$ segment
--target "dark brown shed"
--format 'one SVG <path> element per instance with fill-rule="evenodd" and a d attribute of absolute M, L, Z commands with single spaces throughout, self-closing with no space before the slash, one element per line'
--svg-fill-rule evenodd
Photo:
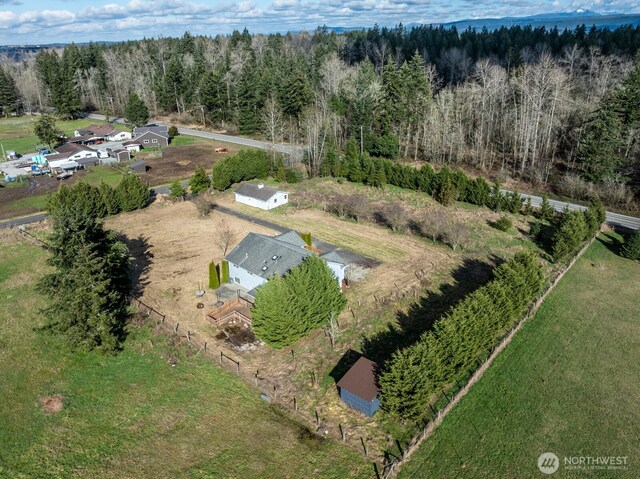
<path fill-rule="evenodd" d="M 380 407 L 380 403 L 377 397 L 379 392 L 376 379 L 378 367 L 376 363 L 364 357 L 360 357 L 358 360 L 340 380 L 337 385 L 340 389 L 340 395 L 342 400 L 348 405 L 370 416 Z"/>

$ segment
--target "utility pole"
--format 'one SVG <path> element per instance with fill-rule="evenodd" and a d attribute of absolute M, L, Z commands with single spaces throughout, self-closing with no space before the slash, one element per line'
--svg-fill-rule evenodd
<path fill-rule="evenodd" d="M 360 154 L 362 157 L 363 153 L 363 127 L 361 124 L 360 129 Z"/>

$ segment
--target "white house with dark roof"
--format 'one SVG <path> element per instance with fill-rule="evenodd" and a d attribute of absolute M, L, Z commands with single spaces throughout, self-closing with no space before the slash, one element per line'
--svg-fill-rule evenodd
<path fill-rule="evenodd" d="M 229 263 L 229 274 L 230 282 L 238 284 L 248 290 L 250 295 L 255 296 L 255 289 L 266 283 L 272 275 L 282 276 L 301 263 L 309 256 L 315 253 L 308 249 L 306 244 L 295 231 L 289 231 L 274 237 L 250 232 L 224 259 Z M 338 253 L 332 251 L 319 256 L 325 261 L 336 277 L 337 286 L 341 287 L 344 283 L 347 263 Z"/>
<path fill-rule="evenodd" d="M 257 185 L 246 183 L 241 185 L 235 192 L 235 201 L 265 210 L 269 210 L 288 203 L 288 192 L 279 190 L 265 186 L 261 183 Z"/>

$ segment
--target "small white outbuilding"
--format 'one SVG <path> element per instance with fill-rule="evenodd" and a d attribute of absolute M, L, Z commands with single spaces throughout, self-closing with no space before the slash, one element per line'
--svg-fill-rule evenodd
<path fill-rule="evenodd" d="M 265 186 L 261 183 L 257 185 L 245 183 L 240 186 L 235 192 L 235 201 L 265 210 L 269 210 L 288 203 L 288 192 L 279 190 Z"/>

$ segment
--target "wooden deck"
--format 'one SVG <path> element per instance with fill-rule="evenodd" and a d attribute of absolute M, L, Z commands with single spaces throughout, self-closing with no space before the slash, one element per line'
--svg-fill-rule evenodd
<path fill-rule="evenodd" d="M 207 313 L 207 318 L 219 327 L 227 323 L 235 323 L 239 321 L 251 326 L 251 311 L 252 303 L 240 297 L 238 297 Z"/>

